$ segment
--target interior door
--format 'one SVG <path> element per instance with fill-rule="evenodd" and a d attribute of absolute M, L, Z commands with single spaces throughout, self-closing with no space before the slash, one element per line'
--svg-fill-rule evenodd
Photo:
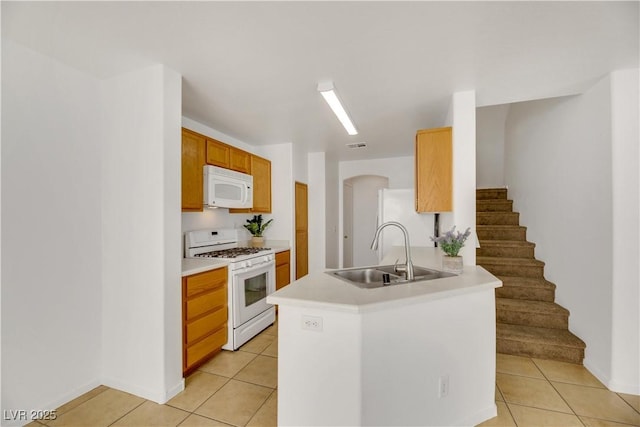
<path fill-rule="evenodd" d="M 306 184 L 295 181 L 295 216 L 296 238 L 296 280 L 308 274 L 308 188 Z"/>

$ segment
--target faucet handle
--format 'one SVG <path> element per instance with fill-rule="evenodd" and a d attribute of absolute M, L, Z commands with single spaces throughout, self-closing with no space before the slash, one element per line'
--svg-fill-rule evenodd
<path fill-rule="evenodd" d="M 406 264 L 398 264 L 399 259 L 397 259 L 394 264 L 394 271 L 397 273 L 405 273 L 407 272 L 407 268 Z"/>

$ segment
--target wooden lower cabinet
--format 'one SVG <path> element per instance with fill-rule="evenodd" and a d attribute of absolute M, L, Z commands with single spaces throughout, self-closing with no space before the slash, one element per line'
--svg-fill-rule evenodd
<path fill-rule="evenodd" d="M 183 374 L 187 375 L 219 351 L 227 341 L 227 326 L 228 318 L 227 295 L 227 266 L 217 269 L 189 276 L 183 277 L 182 282 L 183 342 Z"/>
<path fill-rule="evenodd" d="M 275 256 L 276 280 L 276 290 L 277 290 L 289 284 L 290 282 L 290 249 L 285 251 L 276 253 Z"/>

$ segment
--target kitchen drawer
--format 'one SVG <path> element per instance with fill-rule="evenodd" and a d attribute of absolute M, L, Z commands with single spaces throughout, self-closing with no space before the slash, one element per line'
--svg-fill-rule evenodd
<path fill-rule="evenodd" d="M 227 280 L 227 266 L 221 268 L 189 276 L 186 277 L 186 287 L 184 297 L 189 298 L 193 296 L 221 286 L 226 286 Z"/>
<path fill-rule="evenodd" d="M 185 370 L 189 369 L 192 365 L 218 350 L 227 342 L 227 325 L 223 324 L 221 328 L 202 340 L 186 348 L 185 355 Z"/>
<path fill-rule="evenodd" d="M 227 292 L 226 285 L 209 292 L 197 296 L 187 300 L 186 303 L 186 311 L 185 316 L 187 321 L 190 321 L 208 311 L 225 306 L 227 302 Z"/>
<path fill-rule="evenodd" d="M 217 329 L 223 324 L 227 322 L 228 313 L 227 311 L 227 307 L 223 307 L 187 324 L 185 330 L 185 343 L 188 345 Z"/>
<path fill-rule="evenodd" d="M 291 251 L 287 250 L 285 251 L 279 252 L 275 254 L 275 262 L 276 266 L 282 265 L 285 264 L 289 264 L 290 260 L 290 252 Z"/>

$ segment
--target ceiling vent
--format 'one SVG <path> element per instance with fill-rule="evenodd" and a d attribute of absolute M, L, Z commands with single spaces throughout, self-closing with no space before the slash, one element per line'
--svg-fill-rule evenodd
<path fill-rule="evenodd" d="M 351 149 L 358 149 L 366 147 L 368 145 L 364 142 L 356 142 L 354 143 L 350 143 L 346 144 L 347 147 Z"/>

